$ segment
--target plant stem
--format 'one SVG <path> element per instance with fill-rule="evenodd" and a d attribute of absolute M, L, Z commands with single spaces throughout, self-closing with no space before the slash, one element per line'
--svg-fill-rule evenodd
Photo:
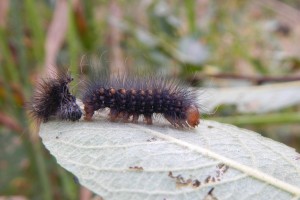
<path fill-rule="evenodd" d="M 256 125 L 275 124 L 298 123 L 300 122 L 300 113 L 290 112 L 288 113 L 269 114 L 259 115 L 244 115 L 240 116 L 224 117 L 216 117 L 209 118 L 207 119 L 217 121 L 219 122 L 232 124 L 237 125 Z"/>
<path fill-rule="evenodd" d="M 47 200 L 51 200 L 51 191 L 50 182 L 47 175 L 47 171 L 45 162 L 44 158 L 42 154 L 43 151 L 41 147 L 41 143 L 39 142 L 35 142 L 37 143 L 33 143 L 33 147 L 32 148 L 36 163 L 37 166 L 38 176 L 40 180 L 43 191 L 43 199 Z"/>
<path fill-rule="evenodd" d="M 186 0 L 184 1 L 185 5 L 186 13 L 188 20 L 189 30 L 191 33 L 195 33 L 196 29 L 196 11 L 195 13 L 196 7 L 196 1 L 192 0 Z"/>

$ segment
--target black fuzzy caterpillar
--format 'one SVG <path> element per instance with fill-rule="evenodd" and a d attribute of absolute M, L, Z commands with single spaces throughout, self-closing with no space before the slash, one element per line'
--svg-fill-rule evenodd
<path fill-rule="evenodd" d="M 200 116 L 199 110 L 196 101 L 196 96 L 194 91 L 178 84 L 176 82 L 159 77 L 142 78 L 125 76 L 123 77 L 114 77 L 110 79 L 104 77 L 89 81 L 83 89 L 83 96 L 82 96 L 84 107 L 86 120 L 91 120 L 95 111 L 105 108 L 110 108 L 109 116 L 111 121 L 115 121 L 120 119 L 124 122 L 132 121 L 133 123 L 137 123 L 140 115 L 144 115 L 144 121 L 148 124 L 152 124 L 152 117 L 154 113 L 162 114 L 170 123 L 176 127 L 194 127 L 199 124 Z"/>
<path fill-rule="evenodd" d="M 73 79 L 70 74 L 65 71 L 61 71 L 57 73 L 52 73 L 52 77 L 45 78 L 38 81 L 37 85 L 30 103 L 26 106 L 32 116 L 39 122 L 44 121 L 42 122 L 47 122 L 51 116 L 55 116 L 62 120 L 67 120 L 76 121 L 80 119 L 82 115 L 82 113 L 79 107 L 76 103 L 76 98 L 70 93 L 68 85 Z"/>

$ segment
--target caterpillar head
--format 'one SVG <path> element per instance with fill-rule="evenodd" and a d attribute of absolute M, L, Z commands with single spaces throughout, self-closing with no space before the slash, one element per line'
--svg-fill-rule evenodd
<path fill-rule="evenodd" d="M 58 112 L 58 115 L 61 119 L 66 120 L 77 121 L 81 118 L 82 114 L 80 107 L 76 104 L 76 101 L 75 96 L 72 101 L 63 102 Z"/>
<path fill-rule="evenodd" d="M 70 74 L 65 71 L 59 71 L 47 76 L 47 77 L 39 79 L 37 83 L 36 88 L 33 94 L 31 101 L 27 103 L 26 107 L 31 115 L 39 122 L 44 121 L 42 122 L 47 122 L 51 116 L 57 116 L 63 120 L 67 120 L 76 121 L 80 119 L 82 113 L 79 107 L 76 103 L 76 98 L 70 93 L 68 84 L 73 80 Z"/>

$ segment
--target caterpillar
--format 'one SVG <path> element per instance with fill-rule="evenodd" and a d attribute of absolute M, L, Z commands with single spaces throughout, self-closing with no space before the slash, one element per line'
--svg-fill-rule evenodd
<path fill-rule="evenodd" d="M 92 118 L 95 111 L 106 108 L 110 109 L 109 117 L 111 121 L 115 121 L 120 120 L 124 122 L 130 122 L 137 123 L 140 116 L 143 115 L 145 123 L 151 125 L 153 114 L 160 114 L 171 123 L 174 127 L 194 127 L 199 124 L 200 114 L 197 103 L 195 91 L 184 86 L 173 80 L 169 80 L 161 77 L 156 77 L 152 76 L 147 78 L 131 77 L 125 75 L 122 77 L 118 76 L 109 78 L 105 78 L 105 76 L 87 81 L 83 89 L 82 99 L 84 106 L 85 116 L 85 120 L 90 121 Z"/>
<path fill-rule="evenodd" d="M 47 122 L 51 116 L 55 116 L 62 120 L 76 121 L 80 119 L 82 115 L 81 109 L 76 103 L 76 98 L 70 93 L 68 85 L 73 79 L 70 74 L 65 71 L 60 71 L 57 73 L 51 73 L 52 77 L 48 76 L 49 77 L 39 79 L 37 83 L 36 88 L 31 99 L 31 102 L 27 103 L 27 108 L 31 116 L 38 121 Z"/>

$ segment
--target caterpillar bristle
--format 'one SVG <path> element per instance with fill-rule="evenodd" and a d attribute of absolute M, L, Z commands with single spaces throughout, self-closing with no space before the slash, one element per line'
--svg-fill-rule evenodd
<path fill-rule="evenodd" d="M 27 105 L 30 115 L 39 122 L 46 122 L 53 116 L 57 117 L 63 120 L 67 120 L 76 121 L 81 118 L 82 113 L 79 107 L 76 103 L 76 98 L 70 93 L 68 85 L 73 79 L 70 74 L 66 71 L 60 71 L 57 73 L 53 72 L 47 76 L 49 77 L 39 79 L 37 83 L 36 87 L 31 100 Z"/>
<path fill-rule="evenodd" d="M 196 93 L 191 89 L 182 85 L 174 80 L 170 80 L 160 77 L 151 76 L 147 78 L 139 77 L 119 76 L 108 78 L 102 75 L 100 78 L 95 78 L 87 82 L 83 89 L 83 93 L 82 97 L 85 113 L 85 120 L 92 120 L 95 111 L 105 108 L 109 108 L 110 110 L 109 117 L 111 121 L 119 121 L 137 123 L 140 116 L 143 115 L 145 123 L 149 125 L 153 123 L 152 119 L 154 114 L 160 114 L 170 122 L 174 127 L 194 127 L 199 124 L 200 116 L 196 98 Z"/>

